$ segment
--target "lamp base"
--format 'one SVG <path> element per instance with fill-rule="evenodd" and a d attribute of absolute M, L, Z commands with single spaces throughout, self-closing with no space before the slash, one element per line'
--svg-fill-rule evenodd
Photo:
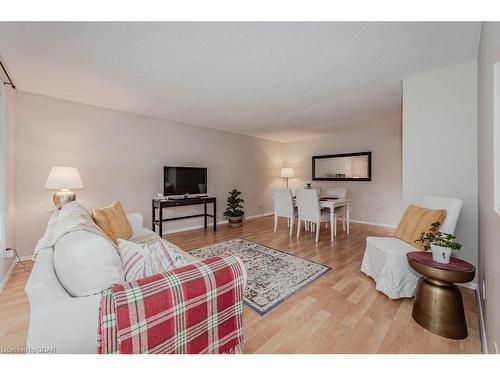
<path fill-rule="evenodd" d="M 53 199 L 54 205 L 55 205 L 57 209 L 61 209 L 63 205 L 72 201 L 76 200 L 76 193 L 68 190 L 66 191 L 60 191 L 54 194 Z"/>

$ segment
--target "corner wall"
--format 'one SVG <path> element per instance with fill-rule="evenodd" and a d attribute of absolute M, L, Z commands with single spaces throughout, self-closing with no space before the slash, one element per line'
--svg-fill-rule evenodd
<path fill-rule="evenodd" d="M 478 62 L 479 124 L 479 268 L 479 285 L 485 282 L 485 289 L 486 299 L 482 301 L 488 347 L 489 353 L 494 353 L 494 342 L 500 347 L 500 244 L 500 217 L 494 210 L 494 189 L 500 189 L 500 186 L 494 186 L 493 175 L 493 163 L 494 151 L 493 138 L 494 130 L 493 107 L 493 64 L 500 61 L 500 23 L 496 22 L 483 22 Z"/>
<path fill-rule="evenodd" d="M 16 175 L 15 171 L 16 157 L 16 91 L 9 86 L 2 85 L 1 89 L 1 95 L 4 96 L 5 105 L 0 111 L 4 127 L 1 132 L 0 158 L 2 163 L 4 181 L 1 181 L 2 187 L 5 191 L 5 198 L 2 203 L 5 216 L 2 220 L 3 221 L 2 236 L 5 235 L 5 242 L 0 245 L 4 247 L 16 248 L 15 206 L 15 201 Z M 0 291 L 7 280 L 9 271 L 13 262 L 14 258 L 5 258 L 3 248 L 0 251 Z M 5 80 L 0 73 L 1 83 Z"/>
<path fill-rule="evenodd" d="M 475 59 L 467 62 L 435 71 L 412 78 L 403 81 L 403 202 L 405 206 L 409 204 L 418 204 L 424 195 L 440 195 L 462 199 L 464 203 L 455 234 L 463 246 L 458 256 L 476 265 L 478 264 L 478 186 L 477 101 L 477 63 Z"/>

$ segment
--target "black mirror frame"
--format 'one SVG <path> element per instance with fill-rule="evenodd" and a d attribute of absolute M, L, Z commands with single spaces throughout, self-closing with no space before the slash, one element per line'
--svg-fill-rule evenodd
<path fill-rule="evenodd" d="M 326 155 L 312 156 L 312 180 L 315 181 L 372 181 L 372 152 L 358 152 L 356 153 L 352 153 L 336 154 Z M 354 156 L 368 156 L 368 178 L 321 178 L 315 176 L 315 161 L 318 159 L 322 159 L 344 157 L 351 157 Z"/>

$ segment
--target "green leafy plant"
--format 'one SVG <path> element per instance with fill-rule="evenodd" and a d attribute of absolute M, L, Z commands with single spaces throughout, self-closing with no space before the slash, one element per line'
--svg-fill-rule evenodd
<path fill-rule="evenodd" d="M 230 193 L 229 191 L 229 196 L 227 199 L 227 207 L 224 213 L 224 216 L 229 217 L 235 217 L 244 216 L 244 211 L 240 209 L 244 207 L 240 204 L 244 202 L 244 201 L 240 196 L 242 193 L 236 189 L 233 189 Z"/>
<path fill-rule="evenodd" d="M 431 227 L 428 232 L 422 232 L 419 239 L 415 240 L 414 243 L 421 242 L 423 245 L 425 250 L 429 250 L 431 248 L 431 244 L 438 246 L 446 247 L 452 250 L 460 250 L 462 245 L 459 243 L 454 235 L 438 231 L 441 224 L 440 222 L 435 222 L 431 224 Z"/>

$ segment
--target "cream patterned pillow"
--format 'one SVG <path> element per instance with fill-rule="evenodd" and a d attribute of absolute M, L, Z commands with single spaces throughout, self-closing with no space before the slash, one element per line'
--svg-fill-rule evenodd
<path fill-rule="evenodd" d="M 174 268 L 187 264 L 187 262 L 182 255 L 178 248 L 174 245 L 166 241 L 160 239 L 152 244 L 139 244 L 118 238 L 118 245 L 124 273 L 125 281 L 129 282 L 133 281 L 156 274 L 166 272 Z"/>
<path fill-rule="evenodd" d="M 152 261 L 155 266 L 155 270 L 157 270 L 157 273 L 165 272 L 170 270 L 187 264 L 185 259 L 177 247 L 171 243 L 167 241 L 160 239 L 154 243 L 149 245 L 149 248 Z"/>
<path fill-rule="evenodd" d="M 124 275 L 125 281 L 130 282 L 155 274 L 153 271 L 153 265 L 150 258 L 149 251 L 149 246 L 145 244 L 137 244 L 133 242 L 121 239 L 118 239 L 118 244 Z"/>

